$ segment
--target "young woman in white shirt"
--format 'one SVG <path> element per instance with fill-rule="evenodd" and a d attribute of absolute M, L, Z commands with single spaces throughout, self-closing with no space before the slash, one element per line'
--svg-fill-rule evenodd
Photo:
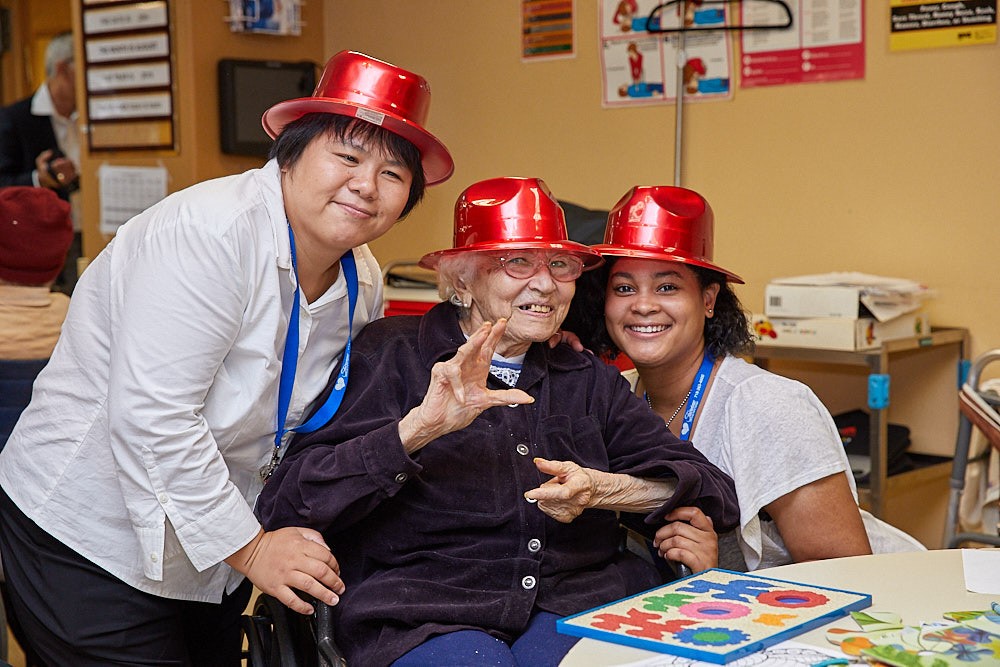
<path fill-rule="evenodd" d="M 604 243 L 593 247 L 606 259 L 606 265 L 581 278 L 572 311 L 564 327 L 577 333 L 584 345 L 595 352 L 613 356 L 622 351 L 634 363 L 635 390 L 679 437 L 687 439 L 735 480 L 742 520 L 734 538 L 739 547 L 735 563 L 728 553 L 722 565 L 752 570 L 794 562 L 871 553 L 873 545 L 884 550 L 909 550 L 923 548 L 911 538 L 858 509 L 855 483 L 836 427 L 827 409 L 806 385 L 766 371 L 740 358 L 754 348 L 745 313 L 731 285 L 744 282 L 737 275 L 713 263 L 713 211 L 700 194 L 678 186 L 633 187 L 609 213 Z M 661 555 L 697 570 L 717 565 L 716 536 L 709 520 L 692 507 L 686 520 L 662 527 L 655 543 Z"/>
<path fill-rule="evenodd" d="M 268 163 L 259 169 L 201 183 L 167 197 L 122 226 L 113 241 L 94 259 L 76 289 L 59 343 L 35 385 L 33 397 L 0 457 L 0 548 L 16 616 L 46 664 L 85 665 L 130 664 L 239 664 L 239 619 L 254 584 L 299 612 L 312 611 L 297 590 L 334 605 L 343 589 L 338 564 L 318 532 L 292 527 L 265 533 L 252 512 L 255 500 L 295 428 L 314 431 L 336 408 L 335 402 L 315 405 L 331 374 L 345 369 L 353 335 L 382 313 L 381 271 L 366 243 L 384 235 L 420 201 L 425 187 L 449 178 L 454 166 L 446 147 L 424 128 L 431 92 L 423 77 L 362 54 L 344 51 L 330 58 L 313 96 L 279 103 L 264 113 L 263 127 L 275 140 Z"/>

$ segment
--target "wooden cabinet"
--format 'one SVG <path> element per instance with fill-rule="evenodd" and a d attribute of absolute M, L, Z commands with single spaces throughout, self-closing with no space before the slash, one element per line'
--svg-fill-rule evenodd
<path fill-rule="evenodd" d="M 757 345 L 754 362 L 775 373 L 799 380 L 810 386 L 833 414 L 861 408 L 870 414 L 870 439 L 871 473 L 868 485 L 858 489 L 861 506 L 881 518 L 913 535 L 929 548 L 940 548 L 948 499 L 949 479 L 958 423 L 958 400 L 959 380 L 967 365 L 968 331 L 960 328 L 936 328 L 926 337 L 892 340 L 875 349 L 860 351 L 844 351 Z M 911 443 L 908 452 L 917 464 L 914 470 L 887 477 L 887 426 L 890 421 L 910 428 Z"/>

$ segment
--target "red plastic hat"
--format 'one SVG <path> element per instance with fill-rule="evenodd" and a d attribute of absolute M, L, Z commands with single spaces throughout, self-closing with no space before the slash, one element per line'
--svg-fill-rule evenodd
<path fill-rule="evenodd" d="M 476 252 L 536 249 L 565 251 L 577 256 L 584 262 L 585 269 L 597 267 L 603 260 L 589 246 L 569 240 L 563 210 L 541 179 L 531 178 L 501 177 L 482 181 L 469 186 L 459 197 L 455 206 L 453 248 L 427 254 L 419 261 L 422 267 L 434 269 L 442 256 L 464 252 Z"/>
<path fill-rule="evenodd" d="M 262 125 L 270 137 L 276 138 L 288 123 L 312 112 L 331 113 L 355 117 L 382 127 L 412 142 L 420 152 L 427 186 L 439 183 L 450 177 L 454 170 L 454 162 L 446 146 L 423 127 L 426 123 L 430 104 L 430 87 L 424 77 L 358 52 L 342 51 L 329 58 L 312 97 L 292 99 L 275 104 L 262 115 Z"/>
<path fill-rule="evenodd" d="M 0 188 L 0 279 L 12 283 L 27 285 L 44 285 L 55 279 L 63 268 L 67 252 L 73 239 L 73 231 L 70 204 L 57 196 L 54 191 L 43 187 L 14 186 Z"/>
<path fill-rule="evenodd" d="M 609 213 L 603 244 L 591 246 L 603 256 L 633 257 L 678 262 L 702 267 L 724 274 L 729 282 L 744 283 L 739 276 L 712 263 L 714 217 L 711 207 L 701 195 L 689 189 L 671 186 L 637 186 L 628 191 Z"/>

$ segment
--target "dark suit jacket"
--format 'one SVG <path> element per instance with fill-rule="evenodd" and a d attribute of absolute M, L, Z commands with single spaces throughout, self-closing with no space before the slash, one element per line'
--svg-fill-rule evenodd
<path fill-rule="evenodd" d="M 32 186 L 32 172 L 35 168 L 35 160 L 40 153 L 46 150 L 58 148 L 50 117 L 33 115 L 30 110 L 32 97 L 28 97 L 6 107 L 0 108 L 0 187 L 13 186 Z M 60 190 L 56 192 L 64 199 L 68 199 L 68 193 Z"/>

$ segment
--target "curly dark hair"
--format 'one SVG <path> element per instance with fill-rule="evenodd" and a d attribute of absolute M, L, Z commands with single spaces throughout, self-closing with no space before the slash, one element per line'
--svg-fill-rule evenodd
<path fill-rule="evenodd" d="M 723 274 L 712 270 L 692 265 L 687 265 L 695 274 L 702 289 L 718 283 L 719 290 L 715 303 L 713 317 L 706 319 L 704 333 L 706 348 L 716 359 L 728 355 L 753 354 L 754 343 L 746 313 L 737 296 Z M 584 273 L 577 281 L 575 295 L 562 328 L 577 334 L 585 347 L 600 355 L 613 359 L 619 354 L 620 350 L 607 332 L 604 313 L 607 281 L 617 258 L 607 256 L 605 264 L 594 270 Z"/>

